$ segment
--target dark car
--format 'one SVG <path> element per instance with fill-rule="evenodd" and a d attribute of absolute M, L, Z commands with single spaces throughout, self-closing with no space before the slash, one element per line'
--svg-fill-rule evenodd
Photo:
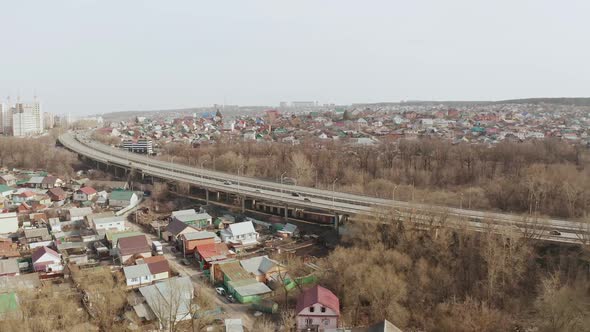
<path fill-rule="evenodd" d="M 307 198 L 302 199 L 306 202 L 311 202 L 311 200 L 310 199 L 306 197 Z"/>
<path fill-rule="evenodd" d="M 294 197 L 298 197 L 301 195 L 299 193 L 293 192 L 290 194 Z"/>
<path fill-rule="evenodd" d="M 551 235 L 560 236 L 561 234 L 560 232 L 556 230 L 553 230 L 548 233 Z"/>

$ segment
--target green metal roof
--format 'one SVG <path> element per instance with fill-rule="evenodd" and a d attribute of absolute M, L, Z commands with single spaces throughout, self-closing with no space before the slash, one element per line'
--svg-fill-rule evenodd
<path fill-rule="evenodd" d="M 114 190 L 116 191 L 112 191 L 109 198 L 115 200 L 130 200 L 134 192 L 132 191 Z"/>
<path fill-rule="evenodd" d="M 108 241 L 112 241 L 113 246 L 115 246 L 119 239 L 129 237 L 140 235 L 144 234 L 143 233 L 135 231 L 131 231 L 113 232 L 107 231 L 106 233 L 106 237 Z"/>
<path fill-rule="evenodd" d="M 0 193 L 8 191 L 12 191 L 15 189 L 6 185 L 0 185 Z"/>

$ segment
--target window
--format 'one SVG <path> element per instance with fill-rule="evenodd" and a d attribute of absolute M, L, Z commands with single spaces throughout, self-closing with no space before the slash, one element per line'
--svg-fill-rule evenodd
<path fill-rule="evenodd" d="M 310 318 L 306 318 L 305 321 L 306 326 L 311 326 L 313 324 L 313 320 Z"/>
<path fill-rule="evenodd" d="M 313 306 L 312 305 L 309 309 L 309 312 L 314 312 L 315 311 L 315 307 Z"/>
<path fill-rule="evenodd" d="M 328 319 L 323 319 L 322 322 L 324 326 L 328 326 L 330 324 L 330 320 Z"/>
<path fill-rule="evenodd" d="M 322 306 L 321 308 L 321 312 L 324 313 L 326 312 L 326 308 Z"/>

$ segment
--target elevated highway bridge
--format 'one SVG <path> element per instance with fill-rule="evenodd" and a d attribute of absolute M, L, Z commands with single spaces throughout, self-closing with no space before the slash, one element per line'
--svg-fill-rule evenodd
<path fill-rule="evenodd" d="M 436 215 L 442 221 L 456 225 L 463 225 L 476 231 L 489 229 L 490 225 L 525 233 L 536 232 L 537 239 L 567 243 L 578 243 L 588 241 L 590 228 L 588 224 L 572 221 L 550 219 L 537 222 L 519 215 L 453 208 L 418 203 L 397 201 L 347 193 L 279 183 L 183 165 L 125 151 L 93 141 L 84 133 L 69 132 L 60 136 L 59 141 L 64 147 L 88 159 L 102 164 L 139 172 L 144 176 L 149 176 L 165 180 L 184 183 L 204 190 L 208 201 L 210 192 L 232 195 L 238 198 L 244 210 L 247 200 L 283 206 L 282 212 L 286 218 L 294 210 L 313 210 L 333 214 L 336 226 L 345 217 L 373 214 L 377 211 L 389 211 L 403 218 L 429 224 Z"/>

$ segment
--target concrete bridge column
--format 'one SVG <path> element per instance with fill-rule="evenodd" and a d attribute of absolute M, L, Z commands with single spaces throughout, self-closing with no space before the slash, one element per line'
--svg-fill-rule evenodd
<path fill-rule="evenodd" d="M 238 199 L 242 200 L 241 201 L 241 212 L 244 213 L 245 211 L 245 196 L 243 197 L 239 197 L 238 195 Z"/>
<path fill-rule="evenodd" d="M 285 205 L 284 210 L 284 217 L 285 221 L 288 221 L 288 205 Z"/>
<path fill-rule="evenodd" d="M 334 213 L 334 225 L 337 235 L 339 235 L 339 217 L 338 213 Z"/>
<path fill-rule="evenodd" d="M 216 193 L 216 200 L 219 201 L 220 201 L 220 193 L 218 190 Z"/>
<path fill-rule="evenodd" d="M 207 189 L 205 189 L 205 192 L 206 204 L 209 204 L 209 190 Z"/>

